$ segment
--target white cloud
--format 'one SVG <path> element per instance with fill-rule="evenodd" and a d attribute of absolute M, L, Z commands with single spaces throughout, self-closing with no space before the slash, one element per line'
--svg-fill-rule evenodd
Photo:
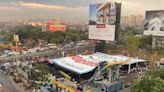
<path fill-rule="evenodd" d="M 57 9 L 55 10 L 65 9 L 66 7 L 65 6 L 55 5 L 46 4 L 36 3 L 32 3 L 20 2 L 20 6 L 21 5 L 28 8 L 41 9 Z"/>
<path fill-rule="evenodd" d="M 86 11 L 90 8 L 89 7 L 79 6 L 80 7 L 71 8 L 67 8 L 67 10 L 74 11 L 78 11 L 78 12 L 82 11 Z"/>
<path fill-rule="evenodd" d="M 0 6 L 0 10 L 7 10 L 5 11 L 10 10 L 16 11 L 19 10 L 18 8 L 9 6 Z"/>

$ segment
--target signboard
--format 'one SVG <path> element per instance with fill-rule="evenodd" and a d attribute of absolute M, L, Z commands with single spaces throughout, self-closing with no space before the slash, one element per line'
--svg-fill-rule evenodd
<path fill-rule="evenodd" d="M 18 35 L 14 35 L 14 40 L 15 42 L 19 42 L 19 36 Z"/>
<path fill-rule="evenodd" d="M 110 41 L 115 41 L 115 37 L 116 23 L 116 12 L 117 4 L 115 3 L 111 3 L 109 2 L 107 3 L 91 4 L 89 9 L 89 39 L 105 40 Z"/>
<path fill-rule="evenodd" d="M 157 11 L 146 11 L 145 19 L 144 30 L 144 35 L 153 35 L 160 36 L 164 36 L 164 10 L 157 10 L 159 11 L 155 10 Z"/>

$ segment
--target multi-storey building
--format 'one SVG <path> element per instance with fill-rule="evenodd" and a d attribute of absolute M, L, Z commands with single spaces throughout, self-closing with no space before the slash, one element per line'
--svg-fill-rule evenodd
<path fill-rule="evenodd" d="M 144 19 L 142 15 L 133 15 L 129 16 L 122 16 L 121 19 L 121 25 L 127 27 L 127 26 L 130 27 L 138 27 L 143 26 L 144 22 Z"/>
<path fill-rule="evenodd" d="M 49 31 L 53 32 L 58 31 L 62 31 L 62 32 L 66 31 L 66 24 L 56 20 L 52 20 L 54 21 L 50 21 L 42 26 L 42 31 Z"/>

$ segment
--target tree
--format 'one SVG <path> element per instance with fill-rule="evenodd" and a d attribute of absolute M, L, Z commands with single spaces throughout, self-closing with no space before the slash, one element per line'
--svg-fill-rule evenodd
<path fill-rule="evenodd" d="M 42 32 L 42 30 L 40 26 L 35 27 L 31 25 L 19 25 L 21 26 L 17 26 L 11 29 L 9 33 L 2 32 L 1 34 L 7 34 L 4 37 L 4 39 L 7 43 L 7 41 L 10 42 L 12 42 L 10 41 L 14 38 L 10 38 L 15 34 L 19 35 L 20 39 L 23 42 L 21 43 L 26 43 L 27 40 L 33 40 L 36 44 L 37 46 L 38 40 L 44 40 L 49 43 L 56 43 L 58 44 L 66 42 L 77 41 L 82 40 L 84 40 L 82 39 L 87 40 L 88 34 L 84 33 L 86 32 L 82 32 L 75 30 L 68 30 L 65 32 L 58 31 L 52 32 Z M 31 45 L 30 43 L 29 45 Z"/>
<path fill-rule="evenodd" d="M 120 34 L 120 37 L 123 38 L 129 35 L 129 33 L 133 35 L 142 35 L 143 31 L 139 29 L 137 29 L 133 27 L 127 27 L 123 29 L 120 31 L 121 36 Z"/>
<path fill-rule="evenodd" d="M 130 33 L 129 34 L 126 39 L 125 42 L 125 46 L 129 52 L 131 56 L 135 56 L 136 54 L 137 49 L 138 49 L 140 44 L 140 40 L 139 37 L 136 36 Z"/>
<path fill-rule="evenodd" d="M 80 36 L 77 34 L 71 34 L 71 37 L 72 41 L 79 41 L 80 40 Z"/>
<path fill-rule="evenodd" d="M 47 77 L 48 73 L 52 73 L 51 72 L 49 69 L 49 67 L 43 64 L 36 64 L 32 70 L 31 71 L 32 79 L 39 81 L 46 81 L 47 79 Z"/>
<path fill-rule="evenodd" d="M 133 84 L 131 88 L 131 92 L 164 92 L 164 68 L 155 68 L 151 69 L 147 71 L 146 72 L 144 78 L 139 81 L 137 81 Z"/>
<path fill-rule="evenodd" d="M 13 41 L 13 36 L 14 34 L 10 32 L 8 34 L 4 35 L 3 39 L 4 43 L 8 44 L 12 42 L 10 41 Z"/>
<path fill-rule="evenodd" d="M 86 34 L 82 34 L 81 37 L 82 40 L 88 40 L 88 35 Z"/>
<path fill-rule="evenodd" d="M 140 81 L 139 81 L 132 85 L 131 90 L 131 92 L 164 92 L 164 87 L 163 89 L 164 85 L 164 80 L 158 77 L 153 78 L 149 77 L 145 77 Z"/>
<path fill-rule="evenodd" d="M 64 37 L 60 35 L 57 36 L 51 39 L 51 43 L 60 44 L 64 42 Z"/>
<path fill-rule="evenodd" d="M 164 80 L 164 68 L 154 68 L 152 69 L 151 69 L 145 72 L 146 77 L 147 76 L 154 77 L 159 77 Z"/>
<path fill-rule="evenodd" d="M 142 48 L 150 49 L 152 46 L 152 36 L 151 35 L 149 36 L 142 36 L 140 40 L 141 43 L 140 46 Z"/>
<path fill-rule="evenodd" d="M 152 67 L 155 67 L 155 65 L 158 61 L 160 58 L 157 52 L 156 51 L 152 51 L 154 52 L 151 52 L 150 58 L 149 56 L 151 62 L 150 63 Z"/>
<path fill-rule="evenodd" d="M 105 51 L 105 47 L 106 45 L 105 41 L 100 41 L 100 42 L 96 44 L 95 51 L 96 52 L 104 52 Z"/>
<path fill-rule="evenodd" d="M 67 35 L 65 38 L 65 41 L 69 43 L 70 41 L 71 43 L 71 37 Z"/>

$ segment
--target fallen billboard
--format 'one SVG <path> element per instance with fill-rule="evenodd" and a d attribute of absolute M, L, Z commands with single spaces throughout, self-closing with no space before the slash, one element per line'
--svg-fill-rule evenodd
<path fill-rule="evenodd" d="M 97 52 L 97 53 L 89 55 L 82 55 L 67 57 L 56 59 L 50 59 L 47 61 L 51 64 L 55 64 L 61 67 L 74 72 L 78 74 L 83 74 L 93 71 L 100 63 L 104 62 L 108 62 L 108 64 L 112 65 L 123 64 L 121 65 L 128 64 L 133 64 L 139 62 L 146 62 L 146 60 L 139 59 L 133 58 L 128 57 L 119 55 L 110 55 L 103 53 Z"/>

